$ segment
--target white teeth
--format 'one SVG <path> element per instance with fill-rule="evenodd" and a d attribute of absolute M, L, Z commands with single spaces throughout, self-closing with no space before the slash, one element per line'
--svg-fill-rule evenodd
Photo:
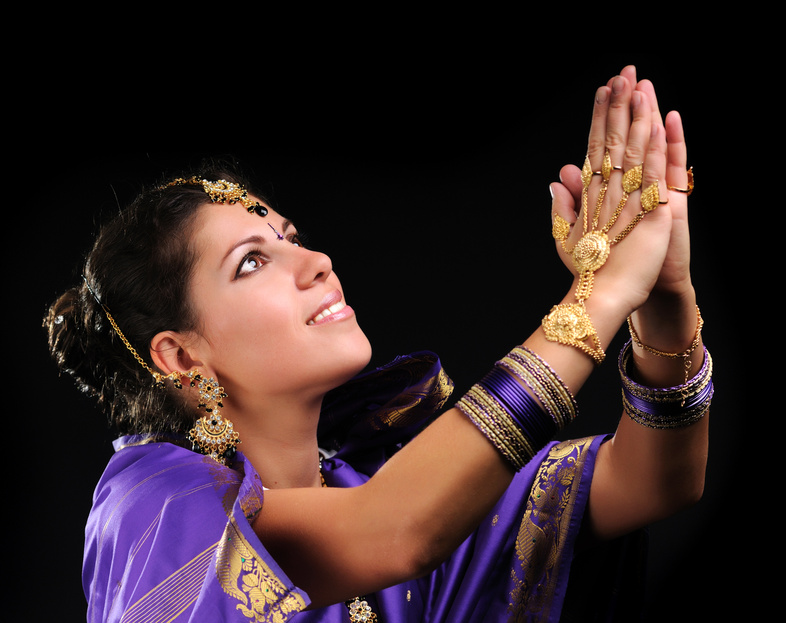
<path fill-rule="evenodd" d="M 342 302 L 339 302 L 324 310 L 312 319 L 308 321 L 307 325 L 312 325 L 330 315 L 344 308 L 346 303 Z"/>

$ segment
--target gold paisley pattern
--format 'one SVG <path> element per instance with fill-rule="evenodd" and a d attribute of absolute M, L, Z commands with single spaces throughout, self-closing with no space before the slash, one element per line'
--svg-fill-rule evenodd
<path fill-rule="evenodd" d="M 282 623 L 306 607 L 303 597 L 298 594 L 289 592 L 285 585 L 279 580 L 270 567 L 253 548 L 240 531 L 234 521 L 230 519 L 218 548 L 216 570 L 220 585 L 225 592 L 239 602 L 235 608 L 250 620 L 257 622 Z"/>
<path fill-rule="evenodd" d="M 442 407 L 451 395 L 453 388 L 453 382 L 443 369 L 436 376 L 410 388 L 398 396 L 375 414 L 372 425 L 375 429 L 380 430 L 387 428 L 406 427 L 421 420 L 423 410 L 428 409 L 436 413 Z"/>
<path fill-rule="evenodd" d="M 583 467 L 592 438 L 586 438 L 561 443 L 553 447 L 541 465 L 532 487 L 516 540 L 516 556 L 518 563 L 511 572 L 514 588 L 510 595 L 509 611 L 513 622 L 538 621 L 547 619 L 558 576 L 557 572 L 563 556 L 566 540 L 583 471 Z"/>

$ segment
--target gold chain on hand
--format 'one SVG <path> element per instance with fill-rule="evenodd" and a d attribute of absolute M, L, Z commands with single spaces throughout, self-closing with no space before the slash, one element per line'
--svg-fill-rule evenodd
<path fill-rule="evenodd" d="M 613 245 L 623 240 L 645 216 L 659 205 L 660 201 L 657 181 L 642 191 L 640 211 L 620 233 L 610 240 L 608 233 L 621 214 L 631 194 L 642 187 L 643 179 L 643 165 L 638 165 L 623 173 L 622 185 L 623 194 L 610 218 L 603 227 L 599 227 L 600 214 L 605 198 L 612 172 L 621 169 L 613 166 L 608 148 L 605 153 L 601 170 L 593 172 L 587 155 L 581 172 L 583 225 L 582 238 L 570 249 L 566 243 L 571 230 L 571 224 L 558 215 L 554 216 L 552 234 L 572 260 L 578 275 L 578 282 L 575 292 L 576 303 L 555 305 L 541 323 L 548 340 L 576 347 L 586 353 L 598 364 L 604 360 L 605 354 L 584 303 L 592 293 L 595 273 L 606 263 Z M 588 196 L 590 184 L 594 175 L 601 175 L 603 179 L 594 210 L 591 229 L 589 222 Z"/>

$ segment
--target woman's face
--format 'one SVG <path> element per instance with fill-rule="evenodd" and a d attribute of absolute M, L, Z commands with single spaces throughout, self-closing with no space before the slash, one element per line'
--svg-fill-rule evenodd
<path fill-rule="evenodd" d="M 327 255 L 300 247 L 295 226 L 271 209 L 266 217 L 250 214 L 239 204 L 207 204 L 200 209 L 194 239 L 197 257 L 190 293 L 199 321 L 200 354 L 226 389 L 231 401 L 244 400 L 255 402 L 278 398 L 317 398 L 357 374 L 369 361 L 371 354 L 370 344 L 357 323 L 354 311 L 346 304 L 342 288 Z"/>

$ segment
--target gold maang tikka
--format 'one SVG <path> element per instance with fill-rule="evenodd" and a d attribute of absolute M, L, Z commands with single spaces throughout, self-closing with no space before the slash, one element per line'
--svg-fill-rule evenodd
<path fill-rule="evenodd" d="M 268 214 L 268 209 L 259 202 L 251 199 L 246 189 L 239 184 L 222 180 L 212 181 L 196 176 L 188 178 L 177 178 L 159 187 L 159 191 L 174 186 L 191 185 L 200 186 L 209 197 L 213 203 L 230 204 L 241 203 L 248 212 L 263 217 Z"/>
<path fill-rule="evenodd" d="M 601 170 L 597 172 L 593 171 L 587 155 L 581 172 L 583 225 L 582 236 L 573 248 L 569 248 L 566 243 L 570 230 L 570 224 L 559 215 L 555 215 L 552 230 L 553 237 L 560 242 L 564 251 L 571 257 L 579 277 L 575 293 L 576 303 L 555 305 L 543 319 L 542 326 L 548 340 L 576 347 L 585 352 L 598 364 L 604 360 L 605 355 L 596 331 L 586 310 L 585 303 L 592 291 L 595 273 L 606 263 L 611 251 L 611 247 L 625 238 L 645 216 L 660 204 L 657 180 L 641 192 L 641 210 L 623 230 L 612 239 L 608 238 L 608 233 L 622 212 L 631 194 L 641 188 L 643 180 L 643 165 L 638 165 L 623 173 L 622 185 L 623 194 L 613 214 L 603 227 L 599 227 L 599 218 L 611 175 L 614 171 L 622 169 L 612 166 L 610 154 L 606 149 Z M 602 175 L 602 181 L 591 224 L 589 220 L 588 197 L 590 183 L 594 175 Z"/>

